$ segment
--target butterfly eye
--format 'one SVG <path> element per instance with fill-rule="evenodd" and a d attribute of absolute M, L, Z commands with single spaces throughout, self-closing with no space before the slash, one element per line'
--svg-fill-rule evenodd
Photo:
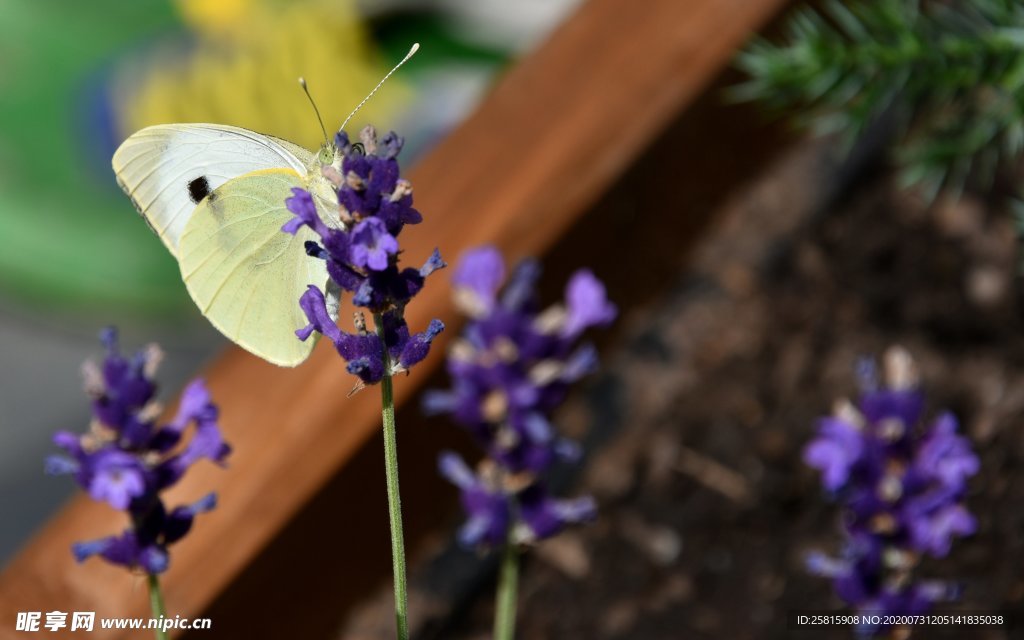
<path fill-rule="evenodd" d="M 319 164 L 323 165 L 327 165 L 331 164 L 334 160 L 334 150 L 325 146 L 319 150 L 317 157 Z"/>

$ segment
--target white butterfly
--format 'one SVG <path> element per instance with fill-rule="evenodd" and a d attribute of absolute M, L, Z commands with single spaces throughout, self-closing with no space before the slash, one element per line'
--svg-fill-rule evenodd
<path fill-rule="evenodd" d="M 294 186 L 311 191 L 326 225 L 341 226 L 334 187 L 321 173 L 325 164 L 341 169 L 342 154 L 329 141 L 316 154 L 287 141 L 233 126 L 209 124 L 174 124 L 148 127 L 130 136 L 115 152 L 112 163 L 118 183 L 178 262 L 185 285 L 201 312 L 230 340 L 276 365 L 297 366 L 309 356 L 315 340 L 299 341 L 294 332 L 308 323 L 297 301 L 311 283 L 330 293 L 325 261 L 307 257 L 304 242 L 318 238 L 307 226 L 293 236 L 280 230 L 293 217 L 284 204 Z M 419 48 L 415 44 L 410 52 L 353 111 L 353 115 L 398 67 Z"/>
<path fill-rule="evenodd" d="M 294 236 L 281 232 L 281 227 L 294 216 L 284 206 L 293 186 L 308 189 L 326 203 L 333 199 L 332 186 L 321 174 L 319 157 L 292 143 L 235 127 L 207 124 L 179 124 L 148 127 L 132 135 L 116 151 L 112 164 L 120 185 L 178 262 L 186 287 L 198 307 L 217 329 L 242 347 L 278 365 L 294 366 L 307 359 L 314 341 L 300 342 L 293 332 L 308 323 L 297 302 L 310 283 L 325 289 L 328 278 L 324 261 L 307 257 L 303 242 L 317 239 L 310 229 L 303 228 Z M 329 164 L 341 164 L 336 149 L 324 147 Z M 323 206 L 320 213 L 330 225 L 330 206 Z M 334 204 L 334 224 L 339 224 Z"/>

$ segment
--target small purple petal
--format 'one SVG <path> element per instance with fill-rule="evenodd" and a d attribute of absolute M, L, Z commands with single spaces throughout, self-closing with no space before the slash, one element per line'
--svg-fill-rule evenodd
<path fill-rule="evenodd" d="M 162 573 L 169 567 L 169 556 L 166 550 L 156 545 L 151 545 L 141 550 L 138 556 L 137 564 L 148 573 L 154 575 Z"/>
<path fill-rule="evenodd" d="M 849 565 L 844 561 L 833 558 L 815 550 L 806 554 L 804 559 L 807 570 L 812 573 L 819 576 L 833 578 L 848 573 L 850 569 Z"/>
<path fill-rule="evenodd" d="M 182 393 L 178 410 L 175 417 L 167 427 L 181 433 L 191 421 L 216 420 L 217 409 L 212 403 L 210 395 L 202 379 L 195 379 L 186 386 Z"/>
<path fill-rule="evenodd" d="M 950 490 L 959 491 L 964 487 L 967 478 L 976 474 L 980 467 L 979 459 L 971 450 L 968 440 L 956 434 L 957 422 L 953 414 L 945 413 L 937 418 L 928 434 L 918 449 L 914 463 L 916 469 L 925 477 L 935 479 Z"/>
<path fill-rule="evenodd" d="M 537 281 L 541 273 L 540 265 L 536 260 L 526 259 L 516 265 L 501 295 L 501 305 L 510 311 L 519 312 L 526 311 L 534 297 Z"/>
<path fill-rule="evenodd" d="M 45 473 L 49 475 L 61 475 L 74 474 L 78 472 L 80 468 L 80 464 L 63 456 L 55 455 L 45 457 L 44 468 Z"/>
<path fill-rule="evenodd" d="M 216 494 L 211 493 L 190 505 L 175 508 L 167 517 L 163 525 L 163 536 L 166 544 L 170 544 L 184 537 L 190 530 L 196 515 L 210 511 L 216 507 Z"/>
<path fill-rule="evenodd" d="M 106 502 L 117 510 L 126 510 L 132 499 L 145 493 L 146 484 L 144 474 L 139 462 L 134 456 L 124 452 L 107 449 L 99 452 L 90 458 L 88 471 L 91 478 L 87 491 L 94 500 Z"/>
<path fill-rule="evenodd" d="M 592 498 L 586 497 L 570 500 L 557 500 L 550 498 L 542 488 L 534 484 L 519 494 L 520 516 L 531 531 L 535 540 L 540 540 L 553 536 L 570 524 L 575 524 L 593 519 L 596 515 L 596 505 Z"/>
<path fill-rule="evenodd" d="M 476 487 L 478 482 L 476 477 L 460 456 L 452 452 L 444 452 L 439 456 L 438 467 L 440 474 L 461 489 L 465 490 Z"/>
<path fill-rule="evenodd" d="M 449 392 L 433 390 L 428 390 L 423 396 L 421 405 L 424 412 L 428 415 L 435 415 L 453 412 L 459 401 L 458 397 L 454 394 Z"/>
<path fill-rule="evenodd" d="M 566 288 L 567 310 L 567 319 L 562 331 L 563 335 L 570 336 L 576 336 L 586 329 L 593 326 L 604 326 L 610 323 L 617 315 L 617 309 L 615 305 L 608 301 L 604 285 L 588 270 L 580 270 L 573 275 Z"/>
<path fill-rule="evenodd" d="M 438 249 L 435 249 L 424 265 L 420 268 L 419 273 L 421 277 L 425 278 L 435 271 L 446 267 L 447 265 L 442 259 Z"/>
<path fill-rule="evenodd" d="M 110 326 L 101 329 L 99 336 L 100 341 L 107 351 L 109 355 L 113 356 L 119 353 L 118 340 L 118 331 L 116 327 Z"/>
<path fill-rule="evenodd" d="M 523 421 L 525 432 L 532 442 L 538 444 L 544 444 L 550 442 L 554 435 L 554 431 L 551 425 L 544 416 L 536 412 L 530 412 Z"/>
<path fill-rule="evenodd" d="M 301 297 L 299 303 L 310 324 L 303 328 L 296 331 L 297 336 L 304 341 L 315 331 L 320 333 L 332 341 L 337 347 L 343 338 L 343 334 L 329 314 L 323 292 L 316 285 L 308 285 L 307 291 Z"/>
<path fill-rule="evenodd" d="M 110 545 L 113 538 L 109 537 L 96 540 L 83 542 L 77 542 L 72 545 L 72 553 L 78 562 L 83 562 L 88 558 L 94 555 L 102 554 Z"/>
<path fill-rule="evenodd" d="M 593 498 L 589 496 L 586 496 L 568 500 L 559 500 L 555 501 L 553 508 L 555 512 L 564 524 L 576 524 L 593 521 L 597 515 L 597 505 Z"/>
<path fill-rule="evenodd" d="M 581 378 L 596 371 L 599 365 L 597 350 L 592 344 L 585 344 L 576 350 L 566 361 L 561 374 L 561 381 L 568 383 L 575 382 Z"/>
<path fill-rule="evenodd" d="M 397 240 L 386 229 L 384 222 L 377 218 L 367 218 L 356 225 L 351 234 L 352 244 L 350 251 L 352 262 L 357 267 L 366 268 L 376 271 L 382 271 L 388 267 L 390 257 L 398 253 L 399 247 Z"/>
<path fill-rule="evenodd" d="M 915 546 L 922 551 L 929 553 L 935 557 L 945 557 L 950 551 L 953 536 L 965 536 L 973 534 L 977 527 L 976 520 L 961 504 L 952 504 L 928 515 L 921 515 L 914 517 L 911 523 L 911 532 Z"/>
<path fill-rule="evenodd" d="M 483 543 L 484 545 L 494 537 L 487 535 L 492 528 L 492 520 L 484 516 L 471 516 L 460 528 L 457 534 L 457 539 L 460 545 L 469 548 L 475 547 Z"/>
<path fill-rule="evenodd" d="M 554 453 L 562 460 L 571 463 L 578 462 L 582 456 L 582 449 L 578 443 L 572 440 L 561 438 L 554 443 Z"/>
<path fill-rule="evenodd" d="M 402 350 L 399 358 L 399 362 L 402 367 L 407 370 L 424 359 L 428 355 L 431 344 L 435 337 L 444 330 L 444 325 L 439 319 L 435 319 L 430 322 L 426 331 L 412 335 Z"/>
<path fill-rule="evenodd" d="M 863 452 L 863 442 L 858 429 L 844 421 L 830 417 L 820 420 L 818 438 L 811 442 L 804 450 L 803 459 L 806 464 L 819 470 L 822 474 L 822 484 L 828 491 L 835 491 L 847 482 L 852 467 L 860 458 Z"/>
<path fill-rule="evenodd" d="M 505 277 L 505 268 L 503 259 L 499 251 L 491 246 L 485 246 L 464 253 L 460 258 L 452 276 L 452 285 L 461 293 L 467 312 L 474 316 L 482 316 L 490 313 L 495 304 L 497 291 Z"/>
<path fill-rule="evenodd" d="M 377 154 L 387 159 L 395 158 L 400 152 L 404 144 L 404 138 L 398 135 L 393 131 L 389 131 L 381 140 L 378 147 Z"/>
<path fill-rule="evenodd" d="M 84 454 L 81 444 L 80 437 L 70 432 L 61 430 L 55 433 L 51 440 L 57 446 L 65 450 L 70 455 L 77 458 L 81 458 Z"/>
<path fill-rule="evenodd" d="M 282 231 L 294 235 L 303 226 L 308 226 L 321 237 L 329 236 L 330 231 L 320 218 L 311 194 L 306 190 L 299 188 L 292 188 L 292 197 L 286 199 L 285 203 L 288 210 L 296 216 L 283 225 Z"/>

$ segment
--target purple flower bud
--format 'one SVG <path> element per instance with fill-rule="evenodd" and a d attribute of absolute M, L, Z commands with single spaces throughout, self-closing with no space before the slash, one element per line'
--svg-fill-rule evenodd
<path fill-rule="evenodd" d="M 410 337 L 402 348 L 398 360 L 403 370 L 407 370 L 424 359 L 428 353 L 431 344 L 435 337 L 444 330 L 444 324 L 439 320 L 435 319 L 430 322 L 427 330 L 416 334 Z"/>
<path fill-rule="evenodd" d="M 399 249 L 397 240 L 388 233 L 383 222 L 376 218 L 368 218 L 357 224 L 351 234 L 352 240 L 351 250 L 352 264 L 358 267 L 381 271 L 387 268 L 390 256 L 396 255 Z"/>
<path fill-rule="evenodd" d="M 447 266 L 441 257 L 439 252 L 436 248 L 428 259 L 420 269 L 419 274 L 422 278 L 426 278 L 435 271 L 443 268 Z"/>

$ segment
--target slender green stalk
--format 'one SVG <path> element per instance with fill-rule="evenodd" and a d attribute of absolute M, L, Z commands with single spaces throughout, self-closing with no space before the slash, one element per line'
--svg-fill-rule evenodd
<path fill-rule="evenodd" d="M 382 403 L 382 415 L 385 455 L 385 462 L 391 538 L 395 607 L 398 640 L 408 640 L 406 565 L 399 485 L 395 418 L 390 356 L 384 348 L 384 360 L 385 374 L 381 381 Z M 374 318 L 377 335 L 384 341 L 384 328 L 381 314 L 374 314 Z"/>
<path fill-rule="evenodd" d="M 516 609 L 518 582 L 519 550 L 510 539 L 505 546 L 500 570 L 494 627 L 494 640 L 513 640 L 515 635 Z"/>
<path fill-rule="evenodd" d="M 147 574 L 152 617 L 157 620 L 161 620 L 166 617 L 165 607 L 158 577 L 154 574 Z M 160 626 L 155 629 L 155 636 L 157 640 L 168 640 L 169 636 L 166 630 Z"/>

